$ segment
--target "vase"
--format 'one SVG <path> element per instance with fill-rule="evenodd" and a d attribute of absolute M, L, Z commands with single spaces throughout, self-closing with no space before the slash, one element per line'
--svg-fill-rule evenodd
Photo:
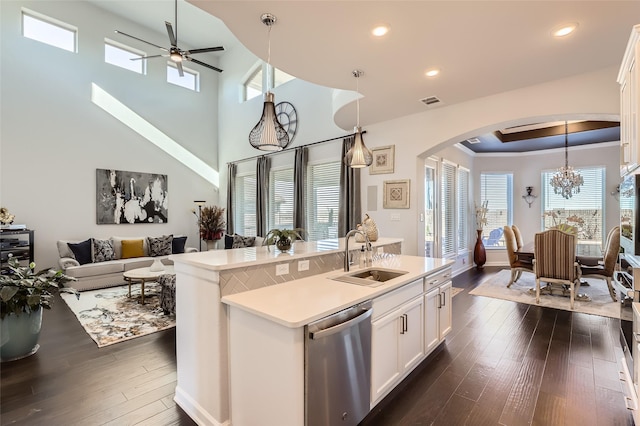
<path fill-rule="evenodd" d="M 276 246 L 280 251 L 285 252 L 291 249 L 291 243 L 292 245 L 291 239 L 287 238 L 281 238 L 276 242 Z"/>
<path fill-rule="evenodd" d="M 483 269 L 483 267 L 486 262 L 486 253 L 484 245 L 482 241 L 482 230 L 477 230 L 477 238 L 476 243 L 474 249 L 474 262 L 476 265 L 477 269 Z"/>
<path fill-rule="evenodd" d="M 206 240 L 207 250 L 217 250 L 218 248 L 218 241 L 220 240 Z"/>
<path fill-rule="evenodd" d="M 166 268 L 160 259 L 155 259 L 152 264 L 151 266 L 150 264 L 149 271 L 152 272 L 157 272 L 162 271 Z"/>
<path fill-rule="evenodd" d="M 42 321 L 42 308 L 38 308 L 37 310 L 29 313 L 22 312 L 18 315 L 10 313 L 0 320 L 0 360 L 4 362 L 20 359 L 34 354 L 39 348 L 38 342 L 40 334 Z"/>

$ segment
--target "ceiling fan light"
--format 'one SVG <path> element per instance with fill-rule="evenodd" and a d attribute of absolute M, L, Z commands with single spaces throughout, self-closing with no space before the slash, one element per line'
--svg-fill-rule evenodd
<path fill-rule="evenodd" d="M 265 151 L 280 151 L 284 149 L 289 145 L 290 141 L 288 134 L 278 120 L 275 110 L 274 95 L 270 92 L 266 92 L 264 96 L 264 102 L 262 115 L 259 121 L 249 134 L 249 141 L 253 148 Z"/>
<path fill-rule="evenodd" d="M 354 140 L 353 145 L 344 158 L 347 165 L 353 168 L 362 168 L 370 166 L 373 161 L 373 156 L 370 150 L 365 145 L 362 136 L 362 131 L 361 127 L 357 126 L 354 129 Z"/>
<path fill-rule="evenodd" d="M 177 52 L 172 52 L 170 55 L 170 59 L 174 62 L 182 62 L 183 59 L 181 54 Z"/>

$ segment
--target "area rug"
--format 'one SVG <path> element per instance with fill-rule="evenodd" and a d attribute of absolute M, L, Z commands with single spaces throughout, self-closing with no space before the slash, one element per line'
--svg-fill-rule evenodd
<path fill-rule="evenodd" d="M 507 288 L 511 273 L 509 269 L 500 271 L 483 282 L 469 293 L 473 295 L 489 297 L 534 305 L 536 304 L 535 295 L 535 276 L 531 273 L 523 272 L 519 280 L 513 283 L 510 288 Z M 615 318 L 620 318 L 620 308 L 618 303 L 612 301 L 605 281 L 594 279 L 582 279 L 590 285 L 586 286 L 581 285 L 578 293 L 586 294 L 592 301 L 585 301 L 575 300 L 573 312 L 578 312 Z M 541 294 L 539 306 L 547 307 L 570 311 L 570 301 L 569 296 L 563 296 L 558 294 L 550 295 Z"/>
<path fill-rule="evenodd" d="M 452 297 L 454 297 L 461 292 L 465 290 L 463 288 L 453 287 L 452 288 Z"/>
<path fill-rule="evenodd" d="M 132 285 L 132 298 L 127 297 L 128 291 L 128 285 L 81 292 L 79 300 L 73 295 L 62 293 L 62 297 L 91 338 L 97 343 L 98 347 L 102 347 L 139 337 L 170 328 L 175 327 L 175 315 L 165 315 L 159 304 L 160 285 L 154 282 L 145 283 L 145 305 L 138 303 L 140 296 L 140 285 Z"/>

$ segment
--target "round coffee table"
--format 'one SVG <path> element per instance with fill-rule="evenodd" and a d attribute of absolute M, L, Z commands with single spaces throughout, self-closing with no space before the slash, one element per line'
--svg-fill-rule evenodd
<path fill-rule="evenodd" d="M 128 282 L 128 297 L 131 297 L 131 284 L 141 283 L 141 298 L 140 303 L 144 305 L 145 291 L 145 282 L 150 281 L 154 281 L 163 274 L 175 274 L 173 265 L 165 265 L 164 269 L 160 271 L 150 271 L 150 267 L 139 268 L 126 271 L 123 274 L 124 279 Z"/>

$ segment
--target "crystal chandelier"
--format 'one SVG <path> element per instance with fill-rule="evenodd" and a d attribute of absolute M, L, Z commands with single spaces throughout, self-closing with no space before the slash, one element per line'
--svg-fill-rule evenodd
<path fill-rule="evenodd" d="M 268 151 L 280 151 L 287 147 L 291 142 L 287 132 L 278 120 L 275 110 L 274 95 L 270 90 L 270 86 L 269 82 L 273 72 L 270 65 L 270 54 L 271 50 L 270 43 L 270 37 L 271 27 L 276 21 L 276 16 L 266 13 L 261 16 L 261 20 L 268 28 L 268 48 L 267 71 L 267 90 L 264 96 L 264 102 L 262 115 L 259 121 L 251 131 L 249 137 L 250 144 L 256 149 Z"/>
<path fill-rule="evenodd" d="M 580 186 L 584 184 L 583 177 L 571 167 L 568 165 L 568 122 L 565 120 L 565 165 L 559 169 L 553 176 L 550 182 L 551 185 L 554 189 L 554 194 L 559 194 L 566 199 L 571 198 L 575 194 L 580 193 Z"/>

